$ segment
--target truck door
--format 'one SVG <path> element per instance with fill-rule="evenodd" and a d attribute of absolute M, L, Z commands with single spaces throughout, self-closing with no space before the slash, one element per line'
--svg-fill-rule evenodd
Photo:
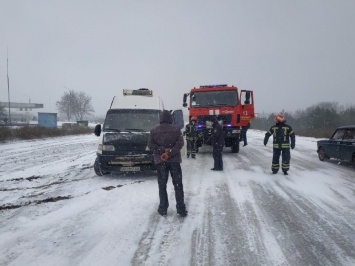
<path fill-rule="evenodd" d="M 351 161 L 352 159 L 352 154 L 354 153 L 355 149 L 355 128 L 350 128 L 346 129 L 344 137 L 341 142 L 340 148 L 340 152 L 339 159 L 344 160 Z"/>
<path fill-rule="evenodd" d="M 240 95 L 241 115 L 241 122 L 242 126 L 246 125 L 249 121 L 254 119 L 255 117 L 254 108 L 254 104 L 253 91 L 247 90 L 241 90 Z"/>
<path fill-rule="evenodd" d="M 329 138 L 328 148 L 326 151 L 329 156 L 329 157 L 333 158 L 340 159 L 340 151 L 341 143 L 343 139 L 345 133 L 345 129 L 337 129 L 336 131 L 330 139 Z"/>
<path fill-rule="evenodd" d="M 175 110 L 172 112 L 173 120 L 173 124 L 177 126 L 181 129 L 184 128 L 184 124 L 183 113 L 181 109 L 177 110 Z"/>

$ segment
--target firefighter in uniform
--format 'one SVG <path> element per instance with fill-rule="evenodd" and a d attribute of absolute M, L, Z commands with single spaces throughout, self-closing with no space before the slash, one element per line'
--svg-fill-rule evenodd
<path fill-rule="evenodd" d="M 275 116 L 275 120 L 276 124 L 270 128 L 270 130 L 265 134 L 264 143 L 265 147 L 271 134 L 273 137 L 273 152 L 272 167 L 271 167 L 273 174 L 277 173 L 280 167 L 279 162 L 280 155 L 282 154 L 282 171 L 286 176 L 290 166 L 290 161 L 291 157 L 290 152 L 290 148 L 293 149 L 295 148 L 295 134 L 291 127 L 292 126 L 287 125 L 284 117 L 281 113 Z M 291 145 L 290 143 L 291 140 Z"/>
<path fill-rule="evenodd" d="M 196 146 L 197 136 L 197 129 L 196 125 L 197 119 L 196 117 L 191 117 L 190 122 L 190 123 L 186 125 L 184 133 L 186 139 L 187 145 L 187 158 L 189 158 L 191 154 L 191 159 L 192 158 L 196 159 L 196 154 L 197 150 Z"/>

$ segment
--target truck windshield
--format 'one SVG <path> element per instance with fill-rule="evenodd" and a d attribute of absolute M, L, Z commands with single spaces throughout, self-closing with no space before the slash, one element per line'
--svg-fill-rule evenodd
<path fill-rule="evenodd" d="M 194 92 L 191 96 L 191 107 L 200 107 L 221 106 L 237 106 L 238 104 L 238 98 L 237 91 L 233 91 L 229 90 L 230 91 L 208 91 Z"/>
<path fill-rule="evenodd" d="M 103 131 L 115 131 L 117 132 L 124 131 L 133 132 L 131 131 L 144 132 L 148 132 L 159 124 L 160 120 L 160 110 L 143 110 L 121 109 L 113 109 L 108 111 L 105 120 L 103 127 Z"/>

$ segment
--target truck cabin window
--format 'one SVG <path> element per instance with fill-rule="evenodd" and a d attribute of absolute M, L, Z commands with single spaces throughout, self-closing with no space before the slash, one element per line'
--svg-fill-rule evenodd
<path fill-rule="evenodd" d="M 137 131 L 148 132 L 160 123 L 160 111 L 154 110 L 127 110 L 123 109 L 115 110 L 113 109 L 108 111 L 104 124 L 103 129 L 105 131 Z"/>
<path fill-rule="evenodd" d="M 202 107 L 221 106 L 237 106 L 238 104 L 238 96 L 236 91 L 212 91 L 210 92 L 195 92 L 191 97 L 191 106 L 194 107 Z"/>

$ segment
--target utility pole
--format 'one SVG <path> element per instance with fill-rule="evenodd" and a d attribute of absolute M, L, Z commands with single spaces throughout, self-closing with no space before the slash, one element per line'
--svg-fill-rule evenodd
<path fill-rule="evenodd" d="M 10 108 L 11 110 L 10 101 L 10 90 L 9 81 L 8 66 L 8 48 L 7 51 L 7 77 L 8 93 L 8 100 L 9 116 L 9 121 L 10 125 L 12 124 L 11 119 L 11 115 Z"/>
<path fill-rule="evenodd" d="M 31 103 L 31 99 L 29 95 L 27 94 L 23 94 L 26 95 L 29 99 L 29 104 Z M 32 111 L 32 109 L 29 105 L 28 109 L 30 111 Z"/>

